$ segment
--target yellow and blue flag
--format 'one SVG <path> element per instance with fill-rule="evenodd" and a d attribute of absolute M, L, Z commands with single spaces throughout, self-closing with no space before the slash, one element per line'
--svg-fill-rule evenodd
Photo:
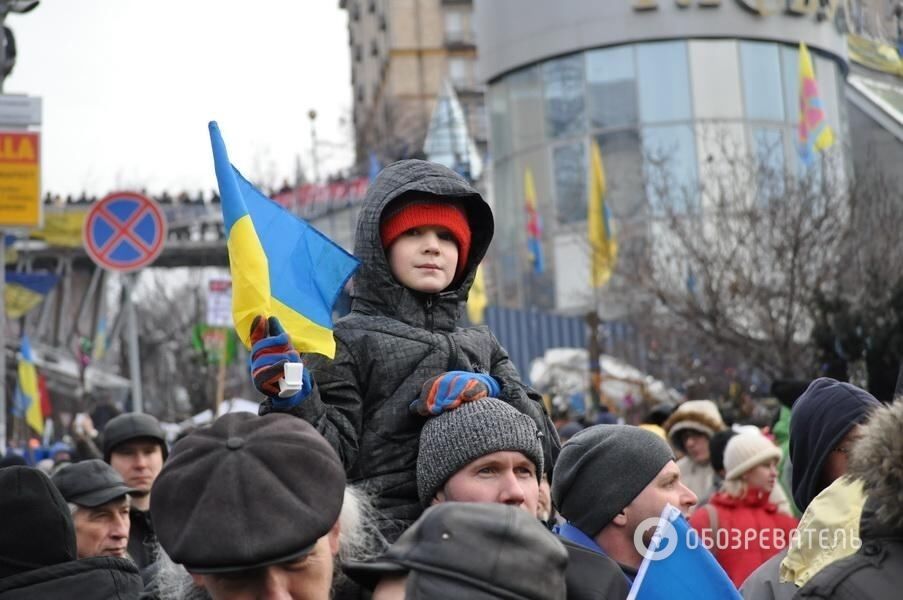
<path fill-rule="evenodd" d="M 18 376 L 14 402 L 15 412 L 18 416 L 24 415 L 27 423 L 38 435 L 42 435 L 44 427 L 44 417 L 38 385 L 38 379 L 30 344 L 28 336 L 23 334 L 20 349 L 20 356 L 18 366 Z"/>
<path fill-rule="evenodd" d="M 828 125 L 823 103 L 818 88 L 810 55 L 805 43 L 801 42 L 799 48 L 799 107 L 798 148 L 801 160 L 807 166 L 812 164 L 816 151 L 823 150 L 833 145 L 835 140 L 832 128 Z"/>
<path fill-rule="evenodd" d="M 604 199 L 607 189 L 600 148 L 594 139 L 591 144 L 589 195 L 588 208 L 588 240 L 590 245 L 591 265 L 591 279 L 593 288 L 603 286 L 611 277 L 617 260 L 618 246 L 611 226 L 610 213 Z"/>
<path fill-rule="evenodd" d="M 23 316 L 42 302 L 58 281 L 59 277 L 55 274 L 34 272 L 30 273 L 6 271 L 5 278 L 4 298 L 6 314 L 9 318 L 16 319 Z"/>
<path fill-rule="evenodd" d="M 298 352 L 313 352 L 334 358 L 335 346 L 332 329 L 332 310 L 340 292 L 359 264 L 358 260 L 303 220 L 290 213 L 261 193 L 232 166 L 216 121 L 209 124 L 216 175 L 221 199 L 233 289 L 232 306 L 233 319 L 237 334 L 246 347 L 250 348 L 250 329 L 255 315 L 276 316 L 290 336 Z"/>
<path fill-rule="evenodd" d="M 543 233 L 543 226 L 541 216 L 537 208 L 536 193 L 532 171 L 528 166 L 524 174 L 524 194 L 527 219 L 526 228 L 528 249 L 534 272 L 541 275 L 544 271 L 544 262 L 541 244 Z"/>
<path fill-rule="evenodd" d="M 679 510 L 667 503 L 660 516 L 656 530 L 630 591 L 627 600 L 741 600 L 741 596 L 724 570 L 706 547 L 704 541 L 690 526 Z"/>

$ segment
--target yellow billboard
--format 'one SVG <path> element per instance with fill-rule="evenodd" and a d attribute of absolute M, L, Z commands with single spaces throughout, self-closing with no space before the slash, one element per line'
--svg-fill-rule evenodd
<path fill-rule="evenodd" d="M 38 133 L 19 131 L 0 131 L 0 227 L 15 227 L 32 228 L 41 226 L 40 175 L 40 138 Z"/>

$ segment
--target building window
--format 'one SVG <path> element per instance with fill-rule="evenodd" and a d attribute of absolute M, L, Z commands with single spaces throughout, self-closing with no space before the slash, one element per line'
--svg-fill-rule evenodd
<path fill-rule="evenodd" d="M 684 212 L 688 207 L 696 205 L 697 160 L 693 130 L 690 125 L 672 125 L 668 126 L 647 127 L 642 130 L 642 142 L 644 173 L 646 184 L 646 194 L 653 213 L 664 214 L 671 208 L 678 212 Z"/>
<path fill-rule="evenodd" d="M 379 52 L 379 48 L 377 43 L 376 40 L 372 40 L 370 46 L 370 55 L 376 57 L 374 56 L 378 56 Z"/>
<path fill-rule="evenodd" d="M 356 62 L 361 62 L 363 53 L 362 48 L 360 44 L 356 44 L 354 48 L 354 58 Z"/>
<path fill-rule="evenodd" d="M 356 22 L 360 20 L 360 8 L 357 2 L 353 2 L 350 8 L 350 12 L 352 20 Z"/>
<path fill-rule="evenodd" d="M 473 62 L 471 59 L 462 57 L 450 57 L 448 60 L 448 72 L 450 80 L 455 87 L 473 87 Z"/>
<path fill-rule="evenodd" d="M 635 128 L 598 134 L 595 139 L 599 147 L 606 179 L 606 191 L 605 200 L 613 217 L 620 221 L 624 221 L 639 215 L 645 206 L 645 199 L 642 194 L 643 186 L 643 158 L 639 133 Z"/>
<path fill-rule="evenodd" d="M 638 73 L 640 117 L 643 123 L 657 123 L 676 120 L 686 120 L 691 118 L 691 109 L 686 42 L 657 42 L 637 45 L 637 61 Z"/>
<path fill-rule="evenodd" d="M 632 46 L 613 48 L 586 52 L 588 114 L 591 128 L 607 128 L 634 124 L 637 120 L 637 103 L 636 76 L 634 58 L 634 50 Z"/>
<path fill-rule="evenodd" d="M 689 42 L 688 47 L 693 103 L 693 113 L 696 119 L 742 119 L 742 100 L 736 41 L 726 40 L 695 40 Z"/>
<path fill-rule="evenodd" d="M 376 9 L 376 1 L 374 0 L 369 0 L 368 7 L 368 12 L 372 14 L 375 13 Z"/>
<path fill-rule="evenodd" d="M 778 46 L 772 43 L 754 42 L 740 42 L 740 51 L 746 118 L 758 120 L 784 121 L 784 106 L 781 77 L 781 66 Z"/>
<path fill-rule="evenodd" d="M 506 157 L 512 152 L 511 114 L 509 110 L 508 85 L 507 81 L 499 81 L 490 86 L 487 100 L 489 108 L 489 123 L 493 148 L 491 149 L 496 160 Z"/>
<path fill-rule="evenodd" d="M 365 98 L 365 94 L 364 87 L 361 83 L 357 87 L 357 92 L 356 96 L 359 103 L 363 103 Z"/>
<path fill-rule="evenodd" d="M 798 66 L 799 57 L 797 48 L 786 46 L 781 46 L 780 51 L 782 67 L 784 100 L 785 108 L 785 117 L 788 122 L 796 124 L 799 120 L 799 106 L 798 87 L 799 83 Z"/>
<path fill-rule="evenodd" d="M 545 138 L 544 99 L 539 67 L 532 67 L 518 72 L 509 77 L 509 103 L 506 109 L 510 111 L 511 122 L 519 124 L 512 130 L 512 143 L 515 151 L 534 147 L 543 143 Z"/>
<path fill-rule="evenodd" d="M 587 190 L 586 183 L 588 162 L 586 157 L 585 146 L 582 142 L 567 144 L 553 148 L 553 167 L 556 203 L 556 215 L 559 223 L 564 224 L 585 221 L 587 214 Z"/>
<path fill-rule="evenodd" d="M 578 135 L 585 131 L 584 59 L 581 54 L 545 62 L 542 66 L 546 105 L 546 121 L 547 133 L 550 138 L 557 138 Z"/>
<path fill-rule="evenodd" d="M 756 161 L 757 191 L 759 200 L 764 203 L 771 199 L 778 199 L 783 197 L 785 186 L 785 151 L 783 130 L 779 128 L 761 128 L 753 128 L 752 136 Z"/>

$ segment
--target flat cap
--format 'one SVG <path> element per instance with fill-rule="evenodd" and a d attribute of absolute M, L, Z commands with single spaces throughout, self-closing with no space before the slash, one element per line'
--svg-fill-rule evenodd
<path fill-rule="evenodd" d="M 100 506 L 118 498 L 137 491 L 127 486 L 121 476 L 113 467 L 98 458 L 65 465 L 54 474 L 51 479 L 66 501 L 85 507 L 92 508 Z"/>
<path fill-rule="evenodd" d="M 151 415 L 140 413 L 125 413 L 110 420 L 103 429 L 103 452 L 105 461 L 109 462 L 112 451 L 119 445 L 128 441 L 141 438 L 149 438 L 159 442 L 161 446 L 164 460 L 168 457 L 168 450 L 165 433 L 156 418 Z"/>
<path fill-rule="evenodd" d="M 150 512 L 160 543 L 172 559 L 194 573 L 219 573 L 256 568 L 296 560 L 311 551 L 318 540 L 334 526 L 341 510 L 346 479 L 341 461 L 327 441 L 307 422 L 291 415 L 275 413 L 260 417 L 247 413 L 232 413 L 220 417 L 210 427 L 197 430 L 175 444 L 171 455 L 154 484 Z"/>
<path fill-rule="evenodd" d="M 470 600 L 484 600 L 500 598 L 530 600 L 563 600 L 566 596 L 565 572 L 569 555 L 562 543 L 533 516 L 520 508 L 499 504 L 448 502 L 432 506 L 380 557 L 368 562 L 348 561 L 343 570 L 357 582 L 372 590 L 383 576 L 410 574 L 406 591 L 416 598 L 466 598 Z"/>

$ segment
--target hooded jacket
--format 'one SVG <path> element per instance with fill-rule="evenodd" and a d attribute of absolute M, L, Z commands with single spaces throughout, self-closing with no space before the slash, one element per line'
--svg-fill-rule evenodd
<path fill-rule="evenodd" d="M 795 597 L 801 600 L 818 599 L 845 600 L 874 600 L 900 597 L 903 586 L 903 435 L 903 402 L 898 400 L 895 404 L 878 410 L 867 425 L 862 438 L 853 448 L 848 474 L 862 482 L 867 498 L 861 517 L 859 533 L 861 544 L 856 553 L 830 564 L 813 577 Z"/>
<path fill-rule="evenodd" d="M 137 600 L 142 592 L 143 584 L 136 565 L 130 559 L 111 557 L 93 557 L 48 566 L 0 579 L 0 600 L 67 600 L 73 598 L 84 600 Z"/>
<path fill-rule="evenodd" d="M 493 235 L 493 216 L 487 203 L 464 179 L 442 165 L 418 160 L 404 160 L 386 167 L 370 186 L 360 212 L 355 237 L 355 255 L 362 263 L 354 277 L 351 312 L 335 323 L 336 354 L 334 359 L 308 354 L 303 359 L 316 384 L 310 395 L 289 411 L 309 421 L 329 441 L 343 460 L 350 482 L 364 485 L 384 519 L 378 527 L 391 542 L 423 512 L 417 495 L 416 468 L 419 434 L 426 419 L 408 410 L 428 378 L 454 369 L 488 374 L 500 382 L 500 398 L 534 419 L 541 434 L 545 464 L 552 466 L 561 445 L 541 402 L 541 396 L 523 383 L 504 349 L 486 326 L 459 328 L 458 317 Z M 423 294 L 402 286 L 393 276 L 380 238 L 380 216 L 393 201 L 419 197 L 455 200 L 465 210 L 471 230 L 471 248 L 463 272 L 447 290 L 437 294 Z M 273 409 L 269 399 L 261 406 L 261 415 Z"/>

